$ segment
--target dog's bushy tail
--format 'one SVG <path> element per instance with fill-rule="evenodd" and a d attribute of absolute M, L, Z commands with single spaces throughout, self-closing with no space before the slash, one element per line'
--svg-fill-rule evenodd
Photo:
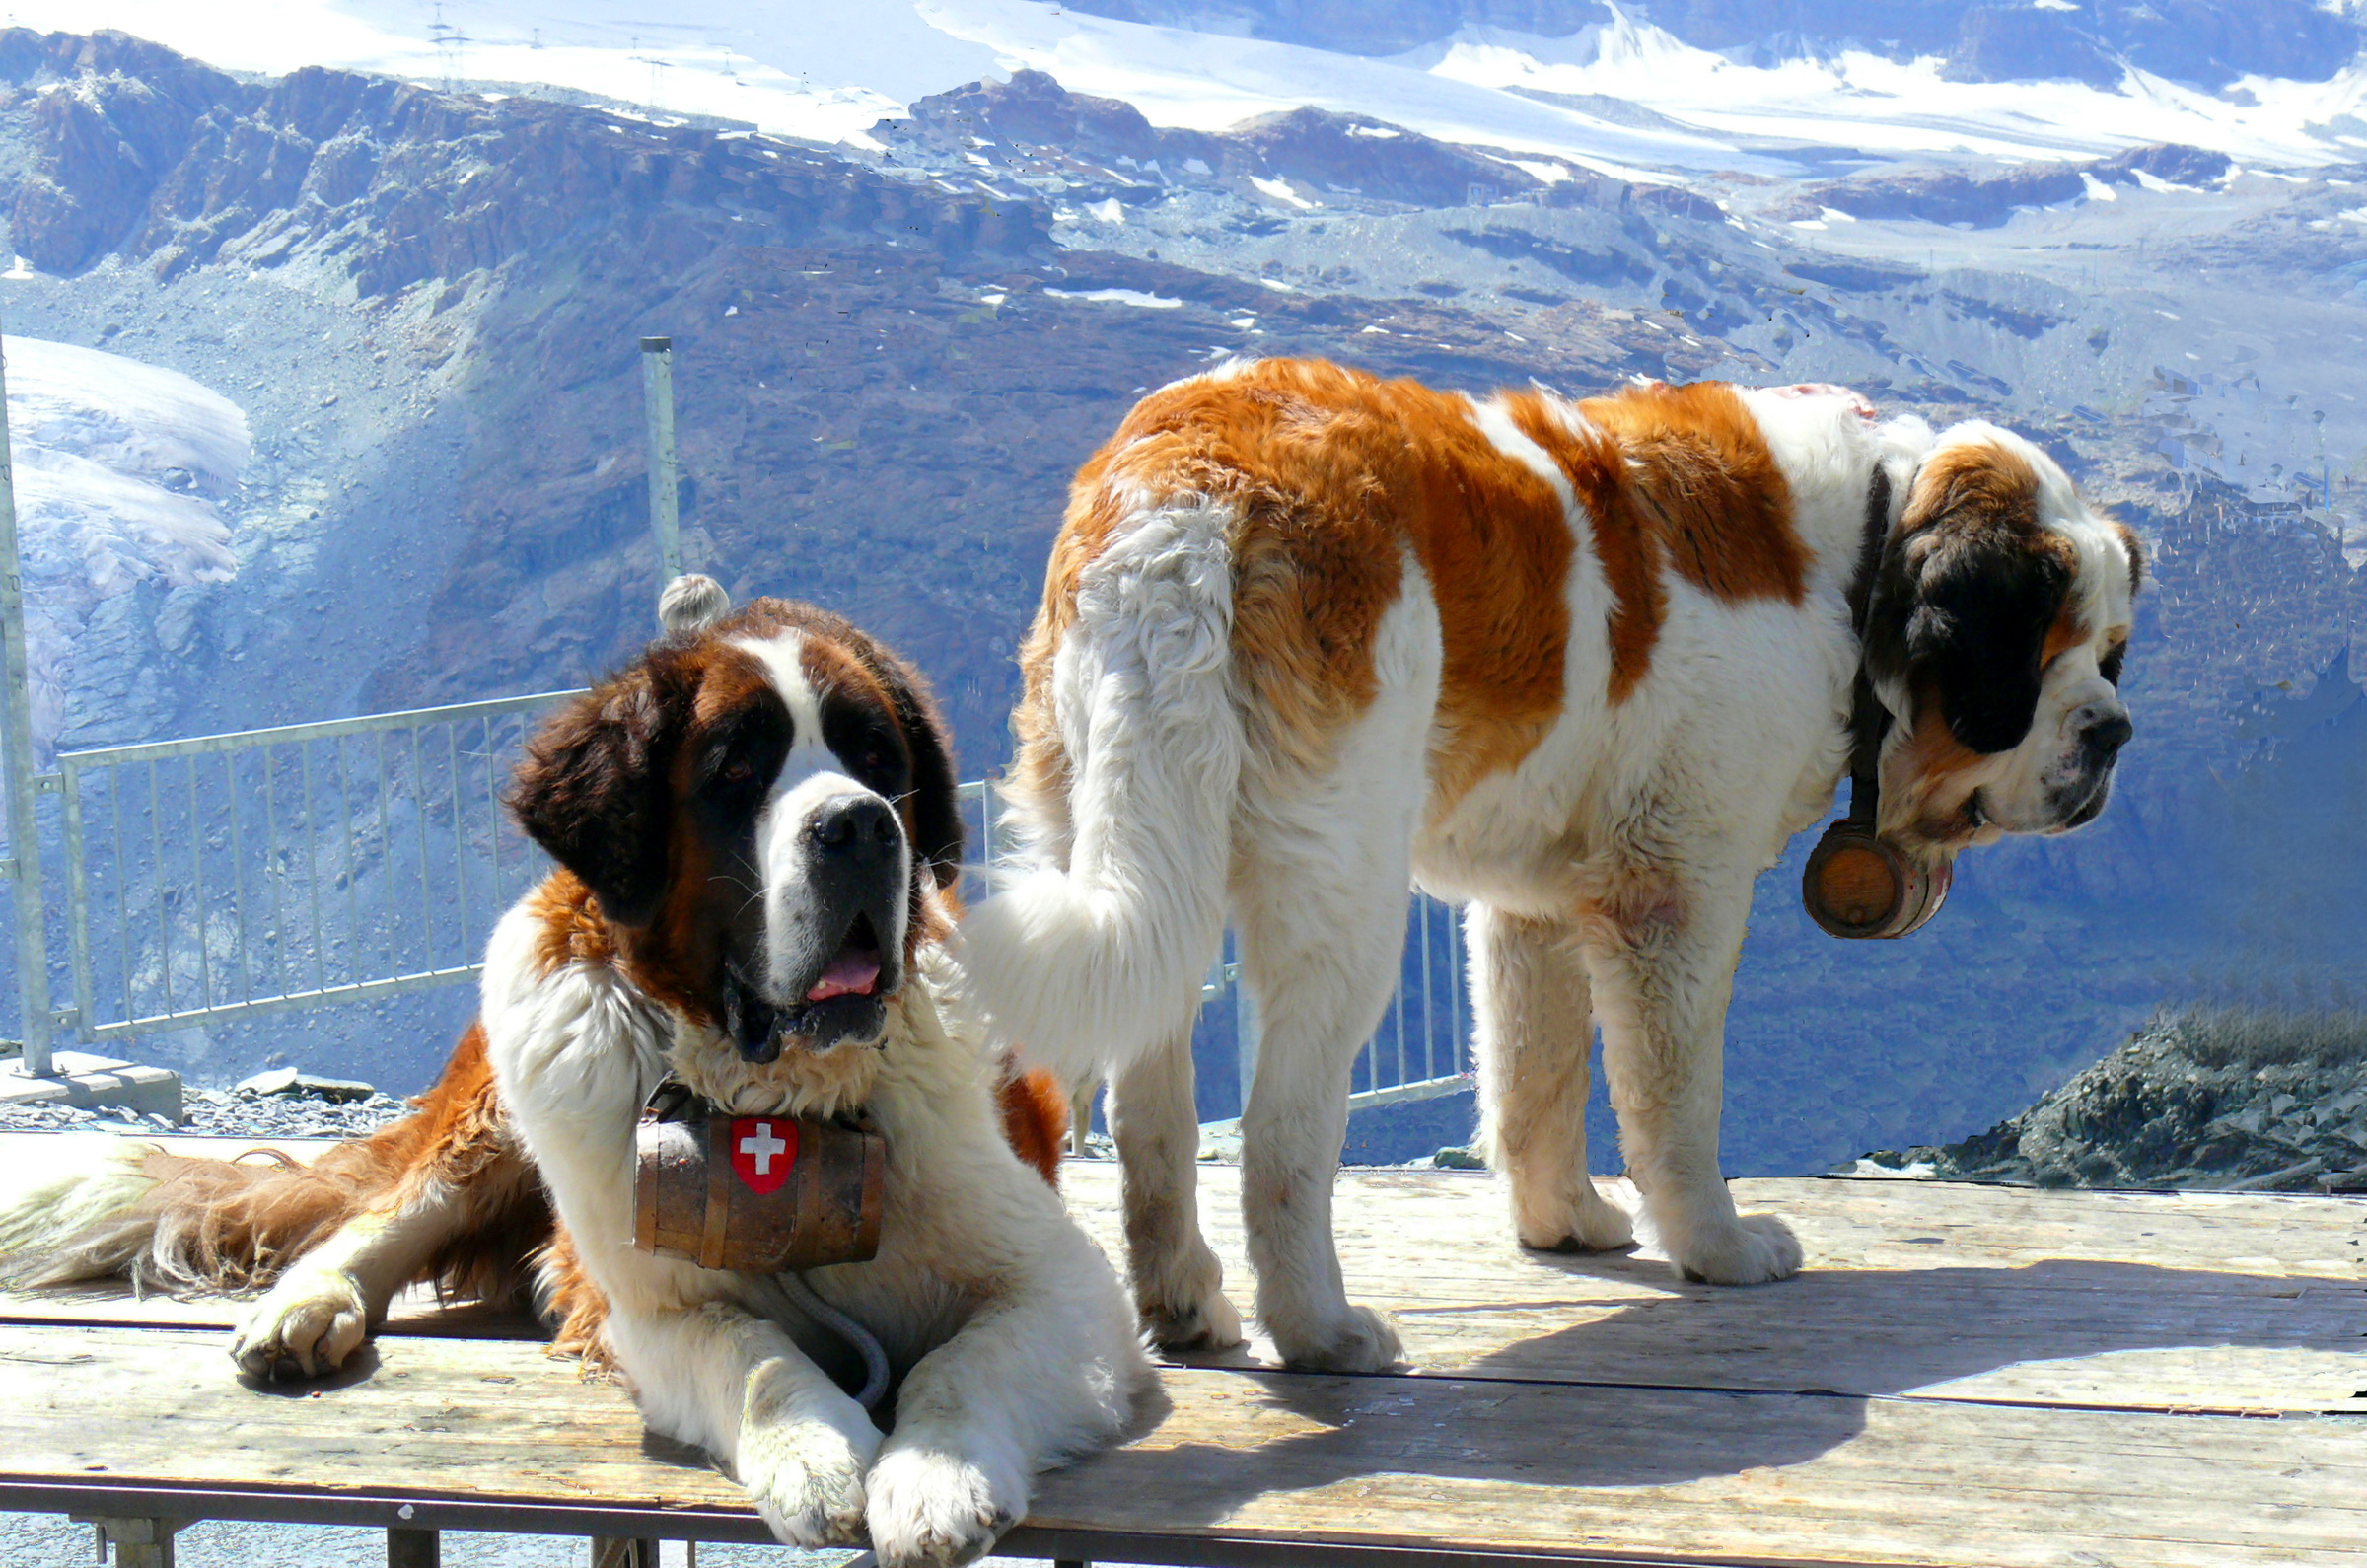
<path fill-rule="evenodd" d="M 267 1283 L 293 1259 L 349 1218 L 391 1177 L 370 1140 L 338 1147 L 308 1168 L 264 1148 L 231 1160 L 178 1155 L 141 1140 L 98 1134 L 60 1136 L 56 1156 L 0 1177 L 0 1283 L 35 1288 L 124 1275 L 136 1289 L 238 1289 Z"/>
<path fill-rule="evenodd" d="M 1019 718 L 1023 747 L 1003 795 L 1022 844 L 1002 887 L 963 922 L 970 985 L 999 1032 L 1028 1061 L 1076 1082 L 1094 1069 L 1116 1070 L 1189 1021 L 1224 926 L 1232 820 L 1246 748 L 1232 678 L 1233 570 L 1229 507 L 1187 497 L 1142 507 L 1118 523 L 1106 549 L 1048 597 L 1029 650 L 1029 689 Z"/>

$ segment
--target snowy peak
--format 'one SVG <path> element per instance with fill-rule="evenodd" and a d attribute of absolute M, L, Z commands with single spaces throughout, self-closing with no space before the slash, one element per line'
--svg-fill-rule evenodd
<path fill-rule="evenodd" d="M 2114 87 L 2129 67 L 2170 80 L 2216 89 L 2250 76 L 2324 82 L 2357 54 L 2363 37 L 2359 16 L 2301 0 L 1411 0 L 1388 6 L 1280 0 L 1070 0 L 1070 9 L 1118 20 L 1284 42 L 1360 55 L 1392 55 L 1441 43 L 1473 29 L 1501 29 L 1553 39 L 1646 23 L 1690 45 L 1759 67 L 1858 50 L 1896 61 L 1941 57 L 1955 79 L 1983 82 L 2069 80 Z"/>
<path fill-rule="evenodd" d="M 1449 207 L 1542 189 L 1545 179 L 1519 165 L 1458 147 L 1367 115 L 1305 107 L 1256 116 L 1224 133 L 1154 126 L 1136 107 L 1119 100 L 1069 92 L 1046 72 L 1021 68 L 1007 82 L 983 81 L 915 102 L 908 119 L 882 121 L 871 134 L 891 148 L 1041 178 L 1048 174 L 1078 187 L 1097 187 L 1109 178 L 1140 189 L 1179 184 L 1221 184 L 1304 211 L 1338 195 L 1422 207 Z"/>

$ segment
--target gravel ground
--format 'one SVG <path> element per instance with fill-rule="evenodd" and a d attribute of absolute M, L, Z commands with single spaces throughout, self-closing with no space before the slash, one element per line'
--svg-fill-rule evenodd
<path fill-rule="evenodd" d="M 295 1093 L 265 1094 L 244 1090 L 185 1090 L 184 1120 L 177 1126 L 160 1115 L 136 1116 L 114 1108 L 88 1109 L 58 1105 L 0 1106 L 0 1130 L 86 1130 L 131 1132 L 165 1132 L 263 1139 L 359 1136 L 374 1131 L 405 1113 L 407 1101 L 373 1091 L 361 1099 L 339 1101 Z"/>

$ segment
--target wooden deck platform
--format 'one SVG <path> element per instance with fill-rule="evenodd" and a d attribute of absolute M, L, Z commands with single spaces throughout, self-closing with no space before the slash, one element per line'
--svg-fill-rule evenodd
<path fill-rule="evenodd" d="M 1168 1409 L 1130 1446 L 1049 1476 L 1008 1554 L 1255 1566 L 1281 1562 L 2103 1565 L 2334 1564 L 2367 1553 L 2367 1200 L 2314 1197 L 2049 1193 L 1900 1181 L 1738 1182 L 1744 1204 L 1783 1212 L 1807 1243 L 1810 1271 L 1786 1284 L 1739 1291 L 1685 1284 L 1655 1255 L 1535 1256 L 1513 1247 L 1490 1184 L 1470 1174 L 1348 1172 L 1336 1200 L 1350 1292 L 1396 1313 L 1413 1365 L 1409 1375 L 1318 1378 L 1274 1371 L 1257 1346 L 1167 1371 Z M 550 1359 L 510 1320 L 408 1305 L 355 1367 L 320 1386 L 242 1385 L 220 1349 L 236 1305 L 84 1293 L 0 1298 L 0 1507 L 757 1541 L 764 1532 L 730 1482 L 643 1430 L 624 1394 Z M 1203 1207 L 1232 1281 L 1245 1281 L 1229 1168 L 1202 1168 Z M 1086 1223 L 1113 1243 L 1114 1169 L 1072 1162 L 1065 1186 Z M 0 1161 L 33 1156 L 17 1137 L 0 1141 Z"/>

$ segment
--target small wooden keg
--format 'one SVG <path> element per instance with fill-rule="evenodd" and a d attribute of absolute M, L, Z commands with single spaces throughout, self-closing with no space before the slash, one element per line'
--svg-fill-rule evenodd
<path fill-rule="evenodd" d="M 823 1117 L 728 1116 L 671 1080 L 654 1093 L 637 1125 L 636 1247 L 717 1269 L 765 1273 L 867 1260 L 876 1255 L 884 1207 L 886 1139 L 867 1125 Z"/>
<path fill-rule="evenodd" d="M 1879 836 L 1869 825 L 1853 817 L 1831 823 L 1810 857 L 1803 875 L 1802 897 L 1813 919 L 1829 934 L 1843 939 L 1885 939 L 1907 936 L 1926 922 L 1944 904 L 1952 880 L 1949 860 L 1913 857 Z"/>

